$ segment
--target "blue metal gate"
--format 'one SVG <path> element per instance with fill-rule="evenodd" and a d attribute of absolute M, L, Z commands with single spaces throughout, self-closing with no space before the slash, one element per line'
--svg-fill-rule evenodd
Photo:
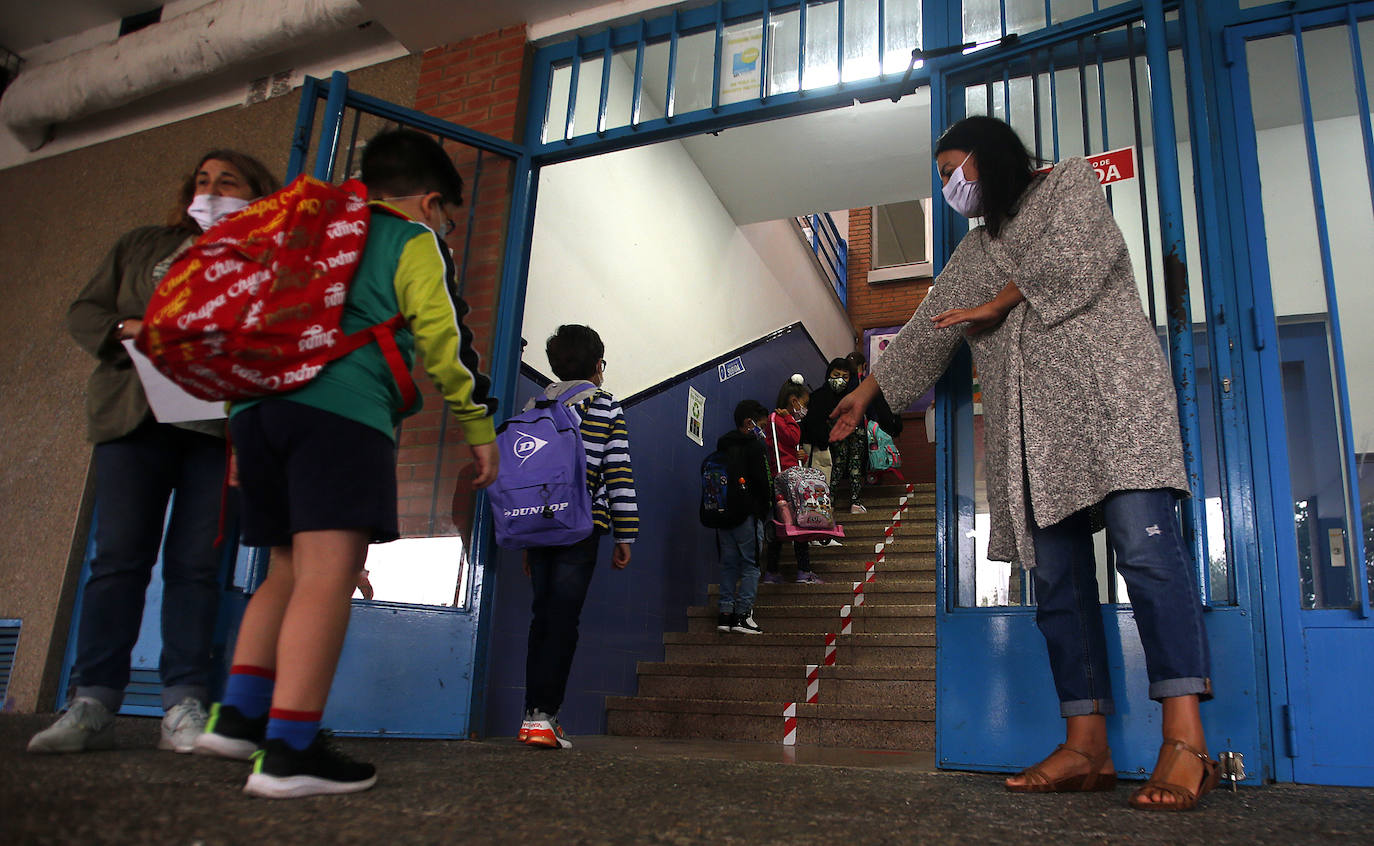
<path fill-rule="evenodd" d="M 1180 145 L 1190 145 L 1192 126 L 1175 127 L 1175 113 L 1189 114 L 1189 105 L 1169 78 L 1195 47 L 1177 16 L 1166 19 L 1162 2 L 1112 10 L 1020 40 L 1014 48 L 961 58 L 942 65 L 932 84 L 934 133 L 966 114 L 992 114 L 1013 124 L 1033 154 L 1046 163 L 1077 155 L 1101 162 L 1100 176 L 1113 181 L 1107 151 L 1126 149 L 1135 174 L 1103 187 L 1132 252 L 1142 299 L 1168 353 L 1178 394 L 1186 465 L 1194 496 L 1180 504 L 1180 518 L 1193 553 L 1212 653 L 1216 700 L 1203 708 L 1212 751 L 1230 750 L 1246 756 L 1251 781 L 1262 775 L 1269 746 L 1256 689 L 1254 591 L 1239 555 L 1228 543 L 1233 516 L 1244 513 L 1244 498 L 1230 495 L 1236 480 L 1225 471 L 1228 444 L 1221 431 L 1234 425 L 1236 405 L 1229 357 L 1208 354 L 1229 345 L 1226 326 L 1209 317 L 1210 281 L 1189 273 L 1188 255 L 1201 252 L 1185 235 L 1185 221 L 1197 219 L 1191 196 L 1182 192 Z M 979 486 L 982 423 L 966 355 L 942 383 L 941 550 L 938 660 L 937 759 L 942 767 L 1013 771 L 1039 760 L 1062 728 L 1028 581 L 1019 573 L 985 559 L 988 506 Z M 1148 773 L 1159 738 L 1159 711 L 1146 694 L 1144 660 L 1125 590 L 1102 534 L 1098 536 L 1100 599 L 1113 662 L 1113 692 L 1119 708 L 1108 724 L 1119 772 Z M 947 257 L 967 229 L 967 223 L 937 203 L 938 256 Z M 950 33 L 952 43 L 1007 34 L 1004 16 L 1001 32 Z"/>
<path fill-rule="evenodd" d="M 1374 483 L 1369 470 L 1374 453 L 1373 344 L 1360 323 L 1369 316 L 1374 223 L 1374 137 L 1370 117 L 1371 59 L 1374 55 L 1374 3 L 1363 2 L 1305 14 L 1290 14 L 1228 28 L 1224 40 L 1232 123 L 1224 126 L 1239 154 L 1229 167 L 1241 193 L 1233 226 L 1239 277 L 1248 277 L 1244 349 L 1259 376 L 1249 404 L 1258 445 L 1269 468 L 1269 499 L 1262 502 L 1260 552 L 1271 646 L 1268 655 L 1278 777 L 1311 783 L 1374 785 L 1374 728 L 1350 708 L 1374 695 L 1374 676 L 1367 657 L 1374 646 L 1374 622 L 1370 615 L 1370 564 L 1374 557 Z"/>

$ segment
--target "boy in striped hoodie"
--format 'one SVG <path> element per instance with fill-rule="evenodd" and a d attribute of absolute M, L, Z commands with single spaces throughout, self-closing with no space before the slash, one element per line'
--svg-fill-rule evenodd
<path fill-rule="evenodd" d="M 605 369 L 604 345 L 596 331 L 584 325 L 563 325 L 547 340 L 546 353 L 555 376 L 560 380 L 546 388 L 545 396 L 554 399 L 578 382 L 591 382 L 586 391 L 574 396 L 569 405 L 581 416 L 580 431 L 586 454 L 587 482 L 591 494 L 594 529 L 588 537 L 569 546 L 529 548 L 524 567 L 532 582 L 533 596 L 526 669 L 526 713 L 518 738 L 529 745 L 565 749 L 572 745 L 558 723 L 557 712 L 562 704 L 578 637 L 579 618 L 593 574 L 601 535 L 610 533 L 614 540 L 611 566 L 619 571 L 628 566 L 639 527 L 628 435 L 623 409 L 611 394 L 601 389 Z"/>

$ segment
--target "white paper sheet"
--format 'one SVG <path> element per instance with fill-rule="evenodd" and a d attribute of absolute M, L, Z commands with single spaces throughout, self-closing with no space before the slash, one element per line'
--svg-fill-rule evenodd
<path fill-rule="evenodd" d="M 162 423 L 170 423 L 222 419 L 226 417 L 225 404 L 220 401 L 207 401 L 194 397 L 158 371 L 150 360 L 135 348 L 134 341 L 130 339 L 122 342 L 133 361 L 151 408 L 157 420 Z"/>

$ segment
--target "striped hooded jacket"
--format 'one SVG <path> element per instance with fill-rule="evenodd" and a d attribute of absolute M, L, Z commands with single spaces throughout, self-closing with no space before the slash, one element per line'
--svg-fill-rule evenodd
<path fill-rule="evenodd" d="M 580 432 L 586 455 L 588 488 L 591 493 L 593 522 L 597 530 L 611 533 L 617 543 L 633 543 L 637 537 L 639 521 L 629 445 L 629 437 L 623 409 L 609 392 L 597 388 L 569 405 L 581 417 Z M 554 399 L 578 382 L 572 381 L 553 383 L 546 388 L 544 396 Z"/>

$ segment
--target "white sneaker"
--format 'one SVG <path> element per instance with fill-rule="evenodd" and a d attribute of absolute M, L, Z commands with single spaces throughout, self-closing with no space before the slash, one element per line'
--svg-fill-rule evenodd
<path fill-rule="evenodd" d="M 114 714 L 97 700 L 87 697 L 76 697 L 62 716 L 50 727 L 34 735 L 26 748 L 32 753 L 58 753 L 77 752 L 98 749 L 109 749 L 114 747 Z"/>
<path fill-rule="evenodd" d="M 193 697 L 187 697 L 167 712 L 161 722 L 161 733 L 158 745 L 159 749 L 170 750 L 180 753 L 189 753 L 193 751 L 197 738 L 204 732 L 208 715 L 202 703 Z"/>
<path fill-rule="evenodd" d="M 762 630 L 754 621 L 751 614 L 747 615 L 735 615 L 733 623 L 730 629 L 731 632 L 747 634 L 762 634 Z"/>
<path fill-rule="evenodd" d="M 530 716 L 530 727 L 525 742 L 528 745 L 549 748 L 571 748 L 573 744 L 563 731 L 555 715 L 551 715 L 535 709 Z"/>
<path fill-rule="evenodd" d="M 850 506 L 850 513 L 855 514 L 860 514 L 867 513 L 866 507 L 859 503 L 855 503 Z"/>

